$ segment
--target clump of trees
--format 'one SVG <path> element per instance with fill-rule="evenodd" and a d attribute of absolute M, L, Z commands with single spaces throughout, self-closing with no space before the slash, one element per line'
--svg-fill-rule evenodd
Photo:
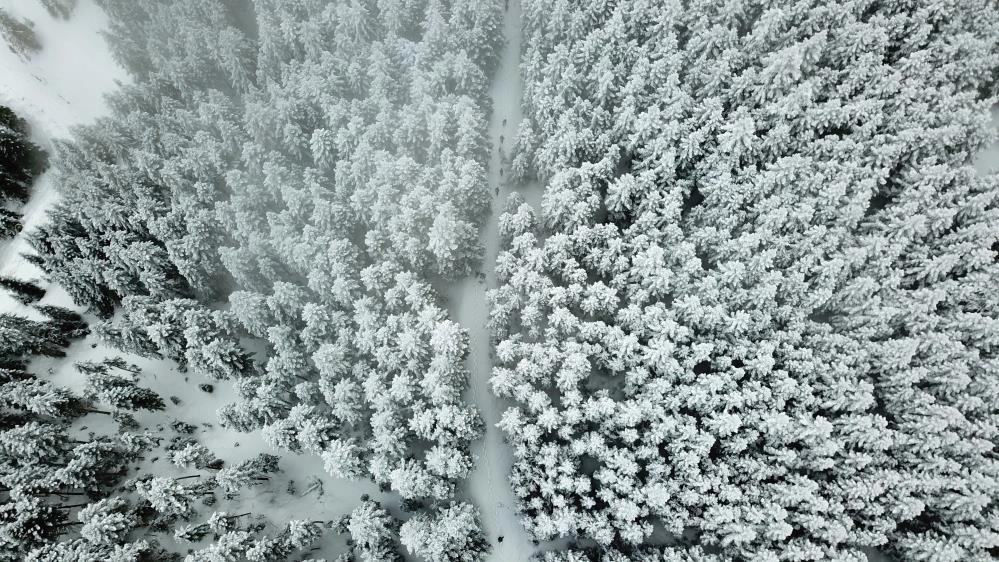
<path fill-rule="evenodd" d="M 536 555 L 531 559 L 537 562 L 726 562 L 734 559 L 724 555 L 709 553 L 698 547 L 667 546 L 655 547 L 630 548 L 626 550 L 591 548 L 582 549 L 574 548 L 558 551 L 547 551 Z"/>
<path fill-rule="evenodd" d="M 103 404 L 117 411 L 131 411 L 144 410 L 155 411 L 164 409 L 165 405 L 161 397 L 153 391 L 137 385 L 141 369 L 119 357 L 105 358 L 101 363 L 81 362 L 75 365 L 78 371 L 85 375 L 86 379 L 85 395 L 96 402 Z"/>
<path fill-rule="evenodd" d="M 59 356 L 70 342 L 64 335 L 75 332 L 78 338 L 86 333 L 86 325 L 77 314 L 60 307 L 38 307 L 50 320 L 36 321 L 13 315 L 0 315 L 0 428 L 0 561 L 58 562 L 108 559 L 123 562 L 179 560 L 179 556 L 162 546 L 156 536 L 169 532 L 193 542 L 192 535 L 216 532 L 219 543 L 251 560 L 280 560 L 311 547 L 326 526 L 324 522 L 290 522 L 284 530 L 266 537 L 260 519 L 242 520 L 251 514 L 214 513 L 203 532 L 186 522 L 197 515 L 196 503 L 222 491 L 230 498 L 245 488 L 265 485 L 279 468 L 277 456 L 264 454 L 226 466 L 204 447 L 191 442 L 172 458 L 176 464 L 199 471 L 176 478 L 131 474 L 133 470 L 160 442 L 140 426 L 130 415 L 139 410 L 163 410 L 166 406 L 159 395 L 139 385 L 141 369 L 119 357 L 74 364 L 87 383 L 81 396 L 34 375 L 27 365 L 40 355 Z M 96 422 L 86 416 L 106 416 L 118 423 L 115 431 L 82 431 Z M 215 560 L 212 548 L 193 553 L 191 560 Z"/>
<path fill-rule="evenodd" d="M 400 526 L 399 534 L 400 540 L 410 553 L 429 562 L 474 562 L 482 559 L 490 550 L 484 534 L 478 524 L 478 511 L 468 503 L 452 503 L 446 506 L 442 505 L 432 512 L 419 512 Z"/>
<path fill-rule="evenodd" d="M 287 560 L 296 555 L 300 557 L 311 551 L 314 544 L 325 532 L 327 523 L 320 521 L 296 520 L 288 521 L 280 531 L 273 535 L 262 535 L 260 526 L 255 524 L 245 525 L 239 523 L 239 517 L 219 512 L 213 515 L 204 525 L 204 531 L 214 533 L 214 539 L 207 547 L 193 551 L 184 558 L 184 562 L 214 562 L 220 560 L 242 560 L 267 562 Z M 178 535 L 179 540 L 189 540 L 197 536 L 203 530 L 199 527 Z"/>
<path fill-rule="evenodd" d="M 42 45 L 34 29 L 34 24 L 29 20 L 18 18 L 5 9 L 0 9 L 0 34 L 9 49 L 20 56 L 28 57 L 41 50 Z M 2 109 L 0 109 L 0 119 L 2 119 Z"/>
<path fill-rule="evenodd" d="M 33 182 L 47 167 L 47 154 L 30 139 L 30 131 L 26 121 L 15 114 L 10 108 L 0 105 L 0 238 L 10 238 L 22 231 L 21 216 L 13 207 L 27 201 Z M 18 23 L 5 12 L 0 9 L 0 32 L 10 41 L 8 34 L 12 32 L 10 26 Z"/>
<path fill-rule="evenodd" d="M 404 523 L 394 517 L 377 502 L 362 496 L 362 502 L 349 514 L 342 517 L 335 527 L 340 533 L 349 535 L 348 545 L 352 549 L 337 561 L 348 562 L 358 560 L 369 562 L 399 562 L 404 559 L 399 550 L 399 542 L 411 554 L 429 562 L 475 562 L 482 559 L 490 551 L 485 536 L 479 526 L 477 510 L 469 504 L 452 502 L 447 504 L 440 504 L 428 510 L 420 510 Z"/>
<path fill-rule="evenodd" d="M 17 365 L 20 371 L 24 371 L 25 366 L 32 356 L 65 357 L 65 348 L 71 344 L 70 337 L 78 336 L 81 331 L 66 330 L 67 324 L 63 319 L 51 318 L 39 321 L 9 313 L 1 313 L 0 318 L 0 362 L 6 365 Z"/>
<path fill-rule="evenodd" d="M 114 494 L 116 485 L 126 476 L 127 466 L 137 460 L 152 444 L 149 436 L 124 431 L 108 435 L 93 435 L 82 440 L 70 426 L 77 420 L 90 413 L 109 413 L 94 409 L 92 401 L 36 377 L 28 371 L 28 362 L 37 355 L 58 355 L 69 343 L 52 323 L 68 319 L 38 322 L 11 315 L 5 315 L 0 318 L 0 392 L 4 397 L 0 407 L 0 558 L 7 560 L 72 560 L 115 553 L 122 560 L 137 560 L 138 554 L 153 550 L 145 541 L 131 543 L 126 540 L 132 514 Z M 73 511 L 83 507 L 74 519 Z"/>
<path fill-rule="evenodd" d="M 351 513 L 344 516 L 338 521 L 335 528 L 341 534 L 349 534 L 348 545 L 352 551 L 344 554 L 338 562 L 352 562 L 356 560 L 367 562 L 401 562 L 403 558 L 398 549 L 397 543 L 400 523 L 377 502 L 369 499 L 362 499 L 362 501 Z"/>
<path fill-rule="evenodd" d="M 501 422 L 517 458 L 511 477 L 528 530 L 540 540 L 576 535 L 621 552 L 646 541 L 657 522 L 675 536 L 694 528 L 698 544 L 733 560 L 864 560 L 871 549 L 901 560 L 988 559 L 999 545 L 995 452 L 997 411 L 997 234 L 999 178 L 978 176 L 969 163 L 990 137 L 987 110 L 996 100 L 998 14 L 979 1 L 958 4 L 839 2 L 781 4 L 696 2 L 569 3 L 524 1 L 526 114 L 511 167 L 521 176 L 536 175 L 546 186 L 539 210 L 513 200 L 500 226 L 507 245 L 496 266 L 504 284 L 490 296 L 498 365 L 491 380 L 497 395 L 516 401 Z M 702 555 L 670 553 L 649 559 L 706 559 Z"/>
<path fill-rule="evenodd" d="M 448 499 L 473 466 L 469 445 L 483 430 L 476 410 L 464 404 L 466 335 L 447 315 L 434 283 L 469 275 L 479 262 L 478 232 L 491 200 L 486 180 L 488 83 L 502 44 L 502 5 L 499 1 L 413 2 L 253 2 L 254 22 L 232 2 L 217 0 L 101 0 L 112 21 L 108 35 L 113 53 L 136 80 L 110 99 L 113 116 L 78 130 L 72 143 L 58 144 L 56 175 L 66 195 L 30 240 L 43 270 L 81 303 L 108 320 L 96 330 L 120 349 L 169 359 L 214 379 L 234 379 L 240 400 L 220 410 L 222 423 L 241 430 L 260 430 L 276 448 L 320 455 L 332 476 L 372 479 L 408 498 Z M 265 344 L 266 350 L 255 363 L 239 344 L 245 335 Z"/>

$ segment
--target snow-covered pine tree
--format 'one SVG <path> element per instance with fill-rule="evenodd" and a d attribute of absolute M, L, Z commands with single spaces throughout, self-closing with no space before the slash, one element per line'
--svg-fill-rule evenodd
<path fill-rule="evenodd" d="M 136 373 L 130 370 L 115 367 L 113 361 L 106 360 L 92 369 L 77 364 L 77 369 L 84 373 L 87 381 L 86 390 L 86 395 L 93 400 L 116 410 L 126 410 L 130 411 L 145 410 L 163 410 L 165 405 L 161 397 L 150 389 L 138 386 Z"/>
<path fill-rule="evenodd" d="M 28 305 L 38 301 L 45 296 L 46 291 L 31 281 L 25 281 L 3 275 L 0 279 L 0 287 L 8 291 L 19 301 L 23 304 Z"/>
<path fill-rule="evenodd" d="M 8 107 L 0 106 L 0 201 L 27 201 L 33 181 L 45 170 L 48 159 L 46 153 L 30 139 L 30 132 L 26 121 L 17 115 Z M 6 11 L 0 11 L 0 32 L 12 47 L 33 50 L 40 48 L 35 41 L 33 30 L 17 20 Z"/>
<path fill-rule="evenodd" d="M 402 558 L 397 549 L 396 542 L 398 532 L 399 522 L 375 501 L 371 500 L 363 500 L 350 514 L 343 517 L 341 532 L 349 533 L 354 555 L 364 562 L 400 562 Z"/>
<path fill-rule="evenodd" d="M 53 325 L 58 332 L 63 334 L 70 339 L 74 339 L 86 337 L 90 332 L 87 323 L 81 315 L 71 310 L 62 307 L 50 305 L 34 305 L 33 308 L 48 318 L 51 325 Z"/>
<path fill-rule="evenodd" d="M 48 12 L 54 17 L 60 18 L 65 20 L 69 19 L 75 9 L 77 4 L 77 0 L 41 0 L 41 2 Z"/>
<path fill-rule="evenodd" d="M 421 512 L 402 524 L 399 533 L 400 540 L 410 553 L 431 562 L 476 562 L 483 559 L 490 549 L 477 520 L 478 514 L 474 507 L 465 503 L 452 503 L 441 507 L 432 513 Z"/>
<path fill-rule="evenodd" d="M 224 467 L 215 474 L 215 482 L 224 490 L 228 492 L 235 492 L 241 489 L 261 484 L 269 480 L 272 474 L 278 471 L 278 456 L 262 453 L 257 456 L 241 463 Z"/>
<path fill-rule="evenodd" d="M 194 501 L 199 497 L 209 492 L 208 481 L 198 481 L 193 484 L 182 483 L 181 478 L 159 477 L 150 477 L 136 482 L 135 489 L 140 498 L 148 502 L 157 512 L 170 516 L 184 516 L 190 513 Z"/>
<path fill-rule="evenodd" d="M 122 544 L 130 532 L 136 527 L 138 522 L 128 503 L 122 497 L 112 496 L 89 504 L 78 512 L 77 519 L 83 524 L 79 531 L 81 537 L 91 544 L 113 546 Z"/>

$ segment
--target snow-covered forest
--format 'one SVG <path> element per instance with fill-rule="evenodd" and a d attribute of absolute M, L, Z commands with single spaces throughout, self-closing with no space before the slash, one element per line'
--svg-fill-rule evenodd
<path fill-rule="evenodd" d="M 452 562 L 986 561 L 999 557 L 999 139 L 999 9 L 994 0 L 725 0 L 0 0 L 0 245 L 0 560 L 41 562 Z"/>

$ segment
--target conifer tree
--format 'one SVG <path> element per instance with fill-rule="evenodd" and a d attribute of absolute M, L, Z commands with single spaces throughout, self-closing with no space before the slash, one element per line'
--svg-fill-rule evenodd
<path fill-rule="evenodd" d="M 32 181 L 43 172 L 47 165 L 47 156 L 43 150 L 30 140 L 27 122 L 15 114 L 10 108 L 0 105 L 0 199 L 5 200 L 27 201 L 29 195 Z M 40 47 L 32 29 L 16 19 L 4 10 L 0 10 L 0 33 L 12 47 L 29 51 L 37 51 Z"/>
<path fill-rule="evenodd" d="M 474 562 L 483 559 L 490 549 L 477 522 L 477 513 L 474 507 L 468 504 L 453 503 L 446 507 L 441 507 L 432 514 L 421 512 L 402 524 L 399 533 L 400 540 L 410 553 L 432 562 Z"/>
<path fill-rule="evenodd" d="M 383 508 L 377 502 L 370 500 L 363 500 L 349 515 L 345 515 L 339 531 L 349 533 L 354 554 L 361 560 L 373 562 L 397 562 L 402 560 L 395 543 L 398 531 L 399 523 Z"/>

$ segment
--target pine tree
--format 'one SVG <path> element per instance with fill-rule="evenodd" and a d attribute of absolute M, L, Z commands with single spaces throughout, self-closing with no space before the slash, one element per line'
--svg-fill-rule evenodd
<path fill-rule="evenodd" d="M 64 427 L 54 424 L 43 423 L 36 421 L 30 421 L 16 427 L 0 432 L 0 453 L 4 458 L 19 459 L 24 462 L 61 459 L 70 442 Z"/>
<path fill-rule="evenodd" d="M 199 443 L 191 443 L 172 452 L 171 457 L 171 462 L 178 467 L 204 469 L 217 460 L 213 453 L 206 447 Z"/>
<path fill-rule="evenodd" d="M 471 562 L 482 560 L 489 551 L 489 547 L 477 521 L 478 514 L 474 507 L 468 504 L 452 503 L 448 506 L 439 508 L 434 514 L 420 513 L 401 525 L 399 533 L 400 540 L 410 553 L 432 562 Z"/>
<path fill-rule="evenodd" d="M 22 231 L 23 227 L 21 214 L 17 212 L 6 209 L 0 209 L 0 238 L 13 238 Z"/>
<path fill-rule="evenodd" d="M 93 400 L 117 410 L 137 411 L 141 409 L 154 411 L 165 409 L 165 404 L 159 395 L 149 389 L 137 386 L 135 374 L 130 372 L 111 372 L 109 363 L 105 362 L 98 369 L 92 372 L 87 372 L 77 364 L 77 368 L 86 374 L 87 383 L 86 392 Z"/>
<path fill-rule="evenodd" d="M 23 281 L 9 277 L 0 277 L 0 286 L 12 293 L 17 300 L 26 305 L 34 303 L 43 298 L 46 292 L 35 284 L 31 282 Z"/>
<path fill-rule="evenodd" d="M 224 380 L 241 376 L 249 372 L 252 365 L 251 357 L 239 345 L 228 317 L 218 312 L 210 313 L 203 310 L 191 310 L 184 317 L 186 328 L 183 333 L 186 341 L 185 359 L 193 370 L 215 380 Z"/>
<path fill-rule="evenodd" d="M 66 511 L 35 497 L 24 497 L 0 505 L 0 543 L 15 553 L 26 553 L 56 539 L 62 532 L 66 518 Z"/>
<path fill-rule="evenodd" d="M 29 131 L 27 123 L 7 107 L 0 106 L 0 198 L 7 200 L 27 201 L 29 195 L 31 184 L 36 177 L 40 175 L 47 165 L 47 156 L 38 146 L 29 139 Z M 4 10 L 0 10 L 0 33 L 12 47 L 24 53 L 41 49 L 32 29 L 12 16 Z"/>
<path fill-rule="evenodd" d="M 85 410 L 83 402 L 66 389 L 41 380 L 31 378 L 6 383 L 0 386 L 0 392 L 4 395 L 8 405 L 24 410 L 41 417 L 68 419 L 80 414 Z"/>
<path fill-rule="evenodd" d="M 203 482 L 192 485 L 181 484 L 180 479 L 162 477 L 154 477 L 140 481 L 135 484 L 135 489 L 139 496 L 148 502 L 157 511 L 163 514 L 182 516 L 188 514 L 196 497 L 203 494 L 205 486 Z"/>
<path fill-rule="evenodd" d="M 78 0 L 42 0 L 42 3 L 50 14 L 54 17 L 64 19 L 69 19 L 75 8 Z"/>
<path fill-rule="evenodd" d="M 212 531 L 208 524 L 204 523 L 193 525 L 183 525 L 175 529 L 174 536 L 175 540 L 191 543 L 199 542 Z"/>
<path fill-rule="evenodd" d="M 229 466 L 219 470 L 215 477 L 217 484 L 228 492 L 235 492 L 242 488 L 260 484 L 269 480 L 271 475 L 279 470 L 277 465 L 278 457 L 263 453 L 258 456 L 238 464 Z"/>
<path fill-rule="evenodd" d="M 398 562 L 402 559 L 395 544 L 399 523 L 383 508 L 376 502 L 369 500 L 364 500 L 345 519 L 345 527 L 344 531 L 348 532 L 353 543 L 353 551 L 360 560 L 372 562 Z"/>
<path fill-rule="evenodd" d="M 70 339 L 74 339 L 86 337 L 89 333 L 88 324 L 80 314 L 62 307 L 49 305 L 34 305 L 33 308 L 47 317 L 56 330 Z"/>
<path fill-rule="evenodd" d="M 185 562 L 214 562 L 218 560 L 237 560 L 243 556 L 248 548 L 252 545 L 253 535 L 245 530 L 236 530 L 221 535 L 207 547 L 193 552 L 185 557 Z"/>
<path fill-rule="evenodd" d="M 125 500 L 117 496 L 112 496 L 92 503 L 83 508 L 77 515 L 78 520 L 83 524 L 79 531 L 81 537 L 91 543 L 111 546 L 123 543 L 125 537 L 137 526 L 137 521 L 128 504 Z"/>

